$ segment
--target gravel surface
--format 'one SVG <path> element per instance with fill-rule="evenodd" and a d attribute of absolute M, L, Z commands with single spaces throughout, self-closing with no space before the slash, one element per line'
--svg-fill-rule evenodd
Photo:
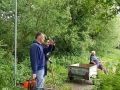
<path fill-rule="evenodd" d="M 91 81 L 87 80 L 75 80 L 71 82 L 68 82 L 67 85 L 71 87 L 71 90 L 93 90 L 94 85 L 93 85 Z"/>

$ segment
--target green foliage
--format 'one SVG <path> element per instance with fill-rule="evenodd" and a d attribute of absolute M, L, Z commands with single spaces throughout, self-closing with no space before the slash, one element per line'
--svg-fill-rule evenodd
<path fill-rule="evenodd" d="M 5 88 L 13 90 L 23 90 L 23 88 L 24 87 L 20 86 L 20 82 L 23 82 L 29 79 L 30 77 L 31 79 L 31 71 L 29 58 L 23 61 L 22 63 L 18 63 L 17 66 L 17 75 L 14 74 L 14 62 L 9 60 L 3 59 L 1 57 L 4 55 L 1 53 L 5 53 L 5 51 L 1 51 L 0 55 L 0 76 L 1 74 L 0 79 L 0 89 L 4 89 Z M 58 90 L 62 90 L 64 88 L 66 90 L 70 90 L 69 86 L 64 86 L 64 87 L 62 86 L 65 82 L 67 78 L 67 69 L 64 69 L 67 67 L 64 67 L 58 64 L 57 65 L 53 63 L 52 66 L 55 79 L 55 81 L 57 85 Z M 50 66 L 50 64 L 48 64 L 49 70 L 47 77 L 45 77 L 45 83 L 46 87 L 50 86 L 53 87 L 54 83 L 52 83 L 49 85 L 50 82 L 53 82 L 52 78 L 52 74 Z M 16 76 L 17 82 L 17 86 L 14 86 L 14 80 Z"/>
<path fill-rule="evenodd" d="M 17 87 L 14 86 L 14 76 L 15 78 L 14 71 L 14 62 L 12 61 L 0 58 L 0 75 L 1 73 L 0 80 L 0 89 L 3 88 L 8 88 L 14 90 L 23 90 L 23 87 L 19 86 L 19 83 L 29 79 L 31 76 L 31 71 L 29 58 L 28 58 L 21 63 L 17 64 Z M 107 69 L 108 73 L 107 75 L 102 72 L 98 73 L 99 77 L 98 83 L 96 83 L 96 86 L 97 90 L 107 90 L 105 89 L 113 90 L 117 90 L 119 87 L 119 78 L 120 74 L 119 67 L 120 69 L 119 59 L 120 59 L 118 55 L 119 55 L 120 51 L 118 50 L 111 50 L 111 52 L 106 55 L 107 56 L 101 58 L 104 62 L 105 60 L 105 69 Z M 66 85 L 66 83 L 68 80 L 67 73 L 68 75 L 67 66 L 74 63 L 89 63 L 88 58 L 76 56 L 69 55 L 67 56 L 58 56 L 60 57 L 51 56 L 51 58 L 53 61 L 52 66 L 55 80 L 57 87 L 58 90 L 71 90 L 71 86 L 63 86 Z M 45 78 L 45 86 L 48 87 L 54 87 L 53 79 L 52 78 L 52 74 L 49 62 L 48 63 L 48 74 Z M 0 56 L 1 58 L 4 55 L 5 51 L 1 51 Z M 114 71 L 113 73 L 113 68 L 115 67 L 117 68 L 116 72 Z M 10 82 L 12 83 L 9 83 Z"/>
<path fill-rule="evenodd" d="M 28 60 L 24 60 L 24 62 L 23 62 L 19 64 L 18 63 L 17 70 L 18 70 L 17 75 L 18 79 L 17 77 L 17 83 L 24 82 L 22 81 L 29 80 L 31 77 L 31 72 L 30 63 L 29 65 L 30 61 Z"/>
<path fill-rule="evenodd" d="M 58 65 L 53 64 L 52 66 L 55 80 L 56 85 L 58 86 L 62 86 L 65 82 L 67 78 L 67 69 L 65 69 L 65 67 Z M 52 72 L 50 67 L 48 64 L 49 70 L 47 77 L 45 78 L 46 84 L 49 84 L 49 82 L 53 82 L 50 84 L 54 84 L 53 81 L 52 76 Z M 57 69 L 56 70 L 56 68 L 57 68 Z"/>
<path fill-rule="evenodd" d="M 18 67 L 17 83 L 18 83 L 27 79 L 30 78 L 31 73 L 30 69 L 29 60 L 28 55 L 29 57 L 29 48 L 31 44 L 34 39 L 35 33 L 39 31 L 46 33 L 46 38 L 51 37 L 55 39 L 56 45 L 56 49 L 51 58 L 53 59 L 53 68 L 55 71 L 55 78 L 57 85 L 61 85 L 65 82 L 67 75 L 67 66 L 74 63 L 89 63 L 89 53 L 92 49 L 96 51 L 98 56 L 107 63 L 105 68 L 113 69 L 109 66 L 116 66 L 116 63 L 118 63 L 119 55 L 119 51 L 114 51 L 113 49 L 120 46 L 120 35 L 118 32 L 120 31 L 119 26 L 120 21 L 118 12 L 120 9 L 117 9 L 117 5 L 120 5 L 119 0 L 18 0 L 18 19 L 17 44 L 17 52 L 18 64 L 17 69 Z M 1 53 L 0 54 L 0 68 L 2 76 L 0 78 L 2 81 L 0 84 L 0 88 L 9 87 L 13 90 L 17 90 L 16 87 L 13 87 L 14 71 L 13 57 L 14 53 L 14 22 L 15 4 L 14 0 L 1 0 L 0 3 L 0 45 L 7 45 L 4 47 L 0 46 Z M 46 82 L 47 83 L 51 81 L 50 74 L 49 72 Z M 113 87 L 105 86 L 101 86 L 107 89 L 113 89 Z M 8 82 L 12 82 L 10 84 L 11 86 L 8 85 Z M 68 90 L 69 90 L 69 87 L 64 87 Z M 108 80 L 110 81 L 110 77 L 108 76 Z M 115 75 L 114 76 L 119 77 Z M 109 83 L 112 84 L 112 82 Z"/>
<path fill-rule="evenodd" d="M 35 33 L 39 31 L 44 32 L 46 35 L 46 40 L 49 36 L 55 39 L 56 43 L 56 49 L 55 54 L 64 54 L 68 53 L 76 55 L 80 55 L 84 52 L 87 52 L 93 50 L 99 50 L 100 53 L 104 51 L 106 54 L 105 50 L 106 51 L 110 48 L 116 47 L 116 43 L 118 43 L 119 34 L 115 32 L 119 32 L 118 26 L 119 20 L 112 20 L 116 15 L 118 13 L 117 4 L 114 0 L 104 0 L 106 1 L 100 0 L 48 0 L 44 0 L 40 1 L 40 0 L 31 1 L 19 0 L 18 3 L 18 30 L 17 34 L 18 42 L 17 40 L 18 53 L 17 51 L 18 61 L 20 62 L 24 61 L 25 57 L 29 55 L 29 48 L 31 43 L 34 38 Z M 8 1 L 1 0 L 0 5 L 0 13 L 1 17 L 0 20 L 0 37 L 3 42 L 4 43 L 8 45 L 7 47 L 1 47 L 8 51 L 7 53 L 11 52 L 10 53 L 14 54 L 14 9 L 15 5 L 14 0 Z M 6 54 L 5 57 L 8 55 L 9 56 L 10 55 Z M 106 44 L 107 41 L 107 46 Z"/>
<path fill-rule="evenodd" d="M 101 74 L 99 78 L 101 78 L 99 82 L 101 84 L 96 84 L 97 88 L 97 90 L 118 90 L 120 88 L 119 84 L 120 82 L 120 78 L 119 80 L 120 76 L 120 72 L 119 74 L 120 70 L 120 64 L 118 64 L 117 67 L 117 69 L 115 73 L 111 72 L 110 71 L 108 75 L 103 74 L 102 76 Z"/>
<path fill-rule="evenodd" d="M 14 74 L 14 70 L 15 66 L 14 68 L 14 62 L 10 60 L 4 59 L 2 59 L 2 55 L 3 57 L 4 53 L 7 53 L 5 51 L 1 51 L 0 54 L 0 89 L 4 89 L 4 88 L 12 90 L 23 90 L 23 88 L 19 86 L 21 85 L 19 83 L 24 81 L 25 80 L 29 79 L 30 77 L 31 72 L 30 74 L 30 68 L 28 67 L 29 65 L 28 61 L 26 60 L 20 64 L 17 64 L 17 75 Z M 17 83 L 18 87 L 15 87 L 14 84 L 15 76 L 17 80 Z"/>
<path fill-rule="evenodd" d="M 97 38 L 96 36 L 96 41 L 94 45 L 95 45 L 94 48 L 95 50 L 99 50 L 98 54 L 101 54 L 102 55 L 106 53 L 107 51 L 108 53 L 113 46 L 113 48 L 116 47 L 119 43 L 120 34 L 118 33 L 119 29 L 119 27 L 118 23 L 120 22 L 119 17 L 120 16 L 117 17 L 109 22 L 109 23 L 105 25 L 105 28 L 104 25 L 102 29 L 104 29 L 100 32 L 99 33 Z M 105 48 L 100 48 L 103 47 Z"/>
<path fill-rule="evenodd" d="M 118 84 L 120 80 L 118 79 L 120 78 L 119 75 L 120 70 L 119 72 L 120 68 L 119 70 L 120 66 L 120 62 L 119 64 L 120 56 L 119 58 L 120 51 L 115 49 L 113 49 L 109 51 L 108 54 L 105 55 L 99 58 L 105 62 L 105 66 L 104 69 L 107 70 L 108 74 L 104 74 L 103 72 L 98 72 L 98 78 L 99 80 L 96 79 L 96 81 L 97 81 L 95 90 L 118 90 L 120 88 Z"/>

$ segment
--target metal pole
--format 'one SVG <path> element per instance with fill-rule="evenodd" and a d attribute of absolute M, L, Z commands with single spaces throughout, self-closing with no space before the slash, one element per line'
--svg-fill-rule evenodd
<path fill-rule="evenodd" d="M 14 64 L 14 69 L 15 79 L 14 83 L 16 87 L 16 80 L 17 68 L 17 0 L 15 2 L 15 37 L 14 35 L 15 39 L 14 38 L 15 42 L 15 51 Z"/>

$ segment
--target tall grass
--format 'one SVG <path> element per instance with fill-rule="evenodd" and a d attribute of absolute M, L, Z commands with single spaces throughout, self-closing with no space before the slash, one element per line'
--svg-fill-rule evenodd
<path fill-rule="evenodd" d="M 31 76 L 31 71 L 29 58 L 27 58 L 22 62 L 18 64 L 17 65 L 17 87 L 14 86 L 14 57 L 13 60 L 8 60 L 1 58 L 4 54 L 6 52 L 1 50 L 0 57 L 0 89 L 4 88 L 8 88 L 12 90 L 23 90 L 23 88 L 19 86 L 19 83 L 24 81 L 30 78 Z M 89 53 L 78 56 L 76 56 L 69 54 L 70 55 L 65 55 L 51 56 L 51 58 L 49 58 L 53 61 L 52 65 L 54 76 L 55 82 L 57 86 L 58 90 L 71 90 L 70 87 L 72 86 L 62 86 L 69 81 L 68 80 L 67 74 L 68 76 L 68 70 L 67 66 L 71 64 L 78 63 L 84 63 L 88 64 L 89 62 Z M 119 67 L 120 68 L 118 64 L 120 59 L 119 54 L 120 56 L 120 50 L 111 50 L 111 52 L 108 52 L 108 54 L 101 57 L 99 55 L 98 57 L 105 62 L 105 66 L 109 73 L 107 76 L 107 78 L 105 78 L 104 74 L 99 78 L 101 78 L 101 82 L 99 83 L 105 83 L 105 85 L 106 85 L 108 81 L 113 80 L 110 78 L 116 78 L 112 84 L 112 82 L 108 82 L 113 85 L 114 85 L 116 79 L 116 82 L 119 82 L 117 78 L 119 78 Z M 53 87 L 54 83 L 53 84 L 52 72 L 50 67 L 50 63 L 48 61 L 48 74 L 45 78 L 45 85 L 46 87 L 49 86 Z M 112 70 L 113 68 L 114 67 L 118 68 L 117 70 L 118 71 L 113 74 Z M 106 87 L 101 84 L 98 84 L 97 87 L 106 88 Z M 100 90 L 104 90 L 106 89 L 102 89 Z M 108 89 L 111 90 L 113 90 L 112 89 Z M 109 86 L 107 87 L 109 88 Z M 64 88 L 66 89 L 63 89 Z"/>

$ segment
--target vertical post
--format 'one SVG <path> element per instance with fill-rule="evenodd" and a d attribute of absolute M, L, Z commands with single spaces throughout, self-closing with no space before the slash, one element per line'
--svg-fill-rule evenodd
<path fill-rule="evenodd" d="M 15 79 L 14 83 L 16 87 L 16 80 L 17 68 L 17 0 L 15 2 L 15 37 L 14 35 L 15 39 L 14 38 L 15 42 L 15 51 L 14 64 L 14 69 Z"/>

